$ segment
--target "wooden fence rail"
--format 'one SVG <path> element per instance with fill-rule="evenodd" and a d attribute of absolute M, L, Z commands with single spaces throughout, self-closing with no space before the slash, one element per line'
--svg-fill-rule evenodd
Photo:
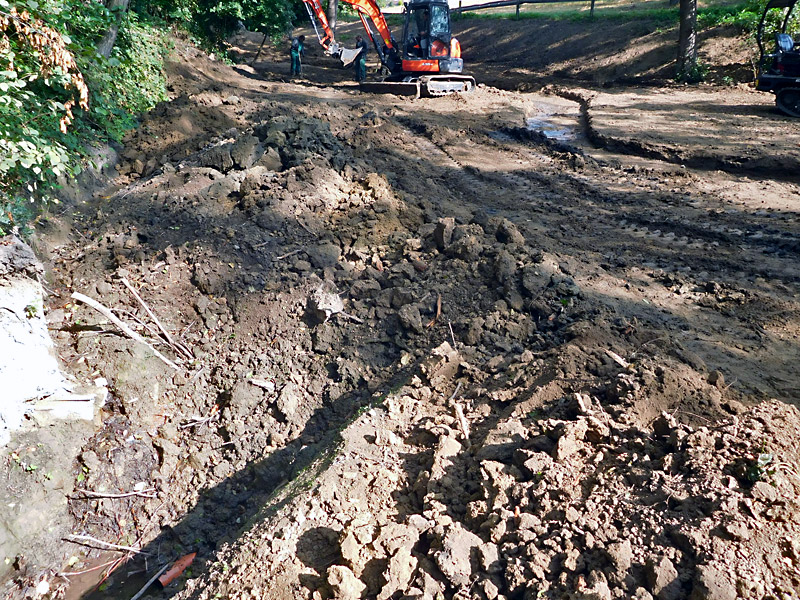
<path fill-rule="evenodd" d="M 547 4 L 556 3 L 575 2 L 579 0 L 502 0 L 475 5 L 463 6 L 461 0 L 459 0 L 459 7 L 451 9 L 451 13 L 461 14 L 461 13 L 500 7 L 516 6 L 516 17 L 519 17 L 521 4 Z M 590 0 L 590 15 L 594 17 L 595 0 Z"/>

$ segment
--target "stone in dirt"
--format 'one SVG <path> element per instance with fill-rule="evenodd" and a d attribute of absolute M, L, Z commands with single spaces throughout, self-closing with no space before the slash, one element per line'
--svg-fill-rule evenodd
<path fill-rule="evenodd" d="M 454 379 L 458 372 L 461 362 L 461 354 L 456 350 L 447 342 L 444 342 L 433 350 L 430 357 L 422 363 L 421 368 L 423 375 L 425 375 L 432 387 L 438 390 Z"/>
<path fill-rule="evenodd" d="M 263 152 L 258 138 L 251 135 L 244 135 L 237 139 L 232 146 L 230 150 L 231 157 L 237 167 L 241 169 L 247 169 L 253 166 L 260 157 Z"/>
<path fill-rule="evenodd" d="M 451 217 L 441 218 L 436 225 L 433 235 L 435 244 L 439 250 L 444 250 L 451 243 L 455 226 L 455 219 Z"/>
<path fill-rule="evenodd" d="M 525 245 L 525 239 L 515 224 L 505 218 L 504 218 L 499 221 L 495 235 L 498 241 L 505 244 Z"/>
<path fill-rule="evenodd" d="M 612 543 L 607 546 L 606 551 L 610 559 L 613 566 L 623 578 L 631 566 L 633 557 L 632 546 L 629 540 L 623 540 L 625 541 Z"/>
<path fill-rule="evenodd" d="M 366 587 L 364 583 L 360 581 L 348 567 L 341 565 L 334 565 L 328 568 L 327 575 L 328 583 L 334 594 L 335 600 L 359 600 Z"/>
<path fill-rule="evenodd" d="M 435 553 L 436 564 L 452 585 L 457 587 L 468 585 L 472 574 L 471 556 L 473 548 L 479 547 L 483 542 L 478 536 L 467 530 L 459 523 L 454 523 L 447 532 L 442 542 L 442 549 Z"/>
<path fill-rule="evenodd" d="M 413 304 L 406 304 L 399 309 L 398 313 L 398 317 L 403 328 L 416 333 L 420 333 L 424 331 L 421 314 L 418 307 Z"/>
<path fill-rule="evenodd" d="M 306 308 L 306 314 L 313 324 L 321 324 L 325 322 L 334 314 L 340 313 L 344 310 L 344 306 L 343 302 L 338 294 L 328 286 L 321 285 L 313 290 L 307 299 Z"/>
<path fill-rule="evenodd" d="M 694 586 L 689 600 L 734 600 L 738 597 L 736 587 L 729 574 L 729 569 L 721 568 L 716 565 L 699 565 L 697 569 L 694 580 Z"/>
<path fill-rule="evenodd" d="M 330 243 L 325 243 L 305 250 L 313 266 L 320 269 L 327 267 L 334 266 L 338 263 L 341 255 L 341 250 L 338 245 Z"/>
<path fill-rule="evenodd" d="M 389 560 L 388 568 L 385 574 L 387 582 L 383 587 L 377 597 L 377 600 L 387 600 L 392 597 L 397 592 L 407 589 L 417 565 L 417 559 L 411 555 L 411 550 L 405 547 L 401 547 L 397 551 Z"/>
<path fill-rule="evenodd" d="M 646 563 L 646 570 L 647 582 L 653 595 L 660 600 L 678 600 L 684 597 L 677 571 L 671 560 L 666 557 L 652 558 Z"/>

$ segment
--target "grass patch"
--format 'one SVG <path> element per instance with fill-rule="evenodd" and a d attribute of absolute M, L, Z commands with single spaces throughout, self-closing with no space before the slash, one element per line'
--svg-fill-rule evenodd
<path fill-rule="evenodd" d="M 594 22 L 613 22 L 646 21 L 657 26 L 675 26 L 679 22 L 679 7 L 636 7 L 632 5 L 614 4 L 596 5 L 593 16 L 585 2 L 579 6 L 573 9 L 526 9 L 524 4 L 518 16 L 514 10 L 498 9 L 483 11 L 456 13 L 452 14 L 453 20 L 472 19 L 547 20 L 585 23 Z M 757 26 L 763 5 L 761 0 L 730 4 L 717 4 L 698 8 L 698 29 L 705 29 L 723 25 L 735 26 L 744 32 L 752 32 Z"/>

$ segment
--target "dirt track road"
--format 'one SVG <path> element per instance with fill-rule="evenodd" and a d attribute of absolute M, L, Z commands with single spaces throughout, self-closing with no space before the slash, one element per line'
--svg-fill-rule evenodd
<path fill-rule="evenodd" d="M 115 390 L 103 430 L 85 444 L 75 466 L 86 489 L 127 490 L 140 481 L 156 489 L 158 498 L 70 502 L 71 527 L 104 539 L 137 540 L 165 560 L 195 549 L 200 554 L 185 591 L 170 587 L 159 595 L 186 598 L 452 597 L 475 598 L 560 597 L 571 589 L 581 598 L 700 598 L 792 596 L 799 586 L 789 561 L 799 560 L 795 475 L 756 464 L 760 453 L 781 464 L 797 464 L 800 385 L 796 366 L 800 329 L 800 204 L 796 123 L 774 114 L 770 98 L 737 88 L 594 90 L 562 84 L 537 95 L 482 86 L 469 96 L 419 100 L 363 95 L 324 59 L 311 53 L 306 80 L 284 83 L 279 55 L 269 54 L 254 67 L 221 65 L 182 45 L 170 74 L 173 100 L 155 109 L 127 142 L 117 182 L 76 211 L 72 243 L 40 240 L 56 282 L 53 306 L 63 305 L 74 288 L 147 321 L 120 283 L 122 275 L 133 282 L 188 351 L 176 373 L 128 340 L 75 327 L 98 318 L 82 306 L 60 314 L 59 352 L 78 377 L 106 376 Z M 118 573 L 97 597 L 122 597 L 139 588 L 144 576 Z M 239 39 L 242 55 L 254 52 L 258 38 Z M 94 554 L 72 568 L 92 567 Z"/>

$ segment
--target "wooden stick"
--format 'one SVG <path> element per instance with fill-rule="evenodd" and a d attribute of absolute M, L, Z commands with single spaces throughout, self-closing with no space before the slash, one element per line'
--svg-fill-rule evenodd
<path fill-rule="evenodd" d="M 469 439 L 469 425 L 465 417 L 464 412 L 462 407 L 459 402 L 453 399 L 453 404 L 456 415 L 462 434 L 465 439 Z"/>
<path fill-rule="evenodd" d="M 148 347 L 156 356 L 166 364 L 175 370 L 180 371 L 180 367 L 163 355 L 157 350 L 112 313 L 109 309 L 93 299 L 78 292 L 74 292 L 71 297 L 86 304 L 102 314 L 118 327 L 126 334 L 133 339 Z"/>
<path fill-rule="evenodd" d="M 161 575 L 165 570 L 169 567 L 170 563 L 167 563 L 153 575 L 153 577 L 145 583 L 145 585 L 141 588 L 139 592 L 132 597 L 131 600 L 138 600 L 143 596 L 146 591 Z"/>
<path fill-rule="evenodd" d="M 282 260 L 289 257 L 297 254 L 303 251 L 305 249 L 302 248 L 298 249 L 280 256 L 276 257 L 275 260 Z"/>
<path fill-rule="evenodd" d="M 59 572 L 58 575 L 63 577 L 76 576 L 91 572 L 113 564 L 119 560 L 118 558 L 82 571 L 66 572 Z"/>
<path fill-rule="evenodd" d="M 149 555 L 149 553 L 136 548 L 109 543 L 89 536 L 82 535 L 70 534 L 66 540 L 77 544 L 86 545 L 95 544 L 106 547 L 106 549 L 110 549 L 127 552 L 132 552 L 132 553 Z"/>
<path fill-rule="evenodd" d="M 124 284 L 153 320 L 164 335 L 167 341 L 172 348 L 176 350 L 182 350 L 175 342 L 172 337 L 154 313 L 144 301 L 127 279 L 123 277 L 120 281 Z M 192 360 L 192 355 L 188 354 L 187 357 Z"/>
<path fill-rule="evenodd" d="M 265 43 L 267 39 L 268 36 L 265 32 L 264 37 L 258 50 L 257 53 L 253 59 L 250 63 L 250 66 L 253 66 L 259 57 Z"/>
<path fill-rule="evenodd" d="M 122 498 L 134 496 L 137 496 L 149 498 L 155 498 L 156 496 L 150 493 L 155 491 L 154 487 L 146 490 L 115 494 L 98 492 L 82 489 L 76 491 L 90 497 L 99 498 Z"/>
<path fill-rule="evenodd" d="M 360 318 L 355 316 L 344 311 L 341 311 L 337 314 L 340 314 L 360 324 L 362 324 L 365 322 Z"/>

